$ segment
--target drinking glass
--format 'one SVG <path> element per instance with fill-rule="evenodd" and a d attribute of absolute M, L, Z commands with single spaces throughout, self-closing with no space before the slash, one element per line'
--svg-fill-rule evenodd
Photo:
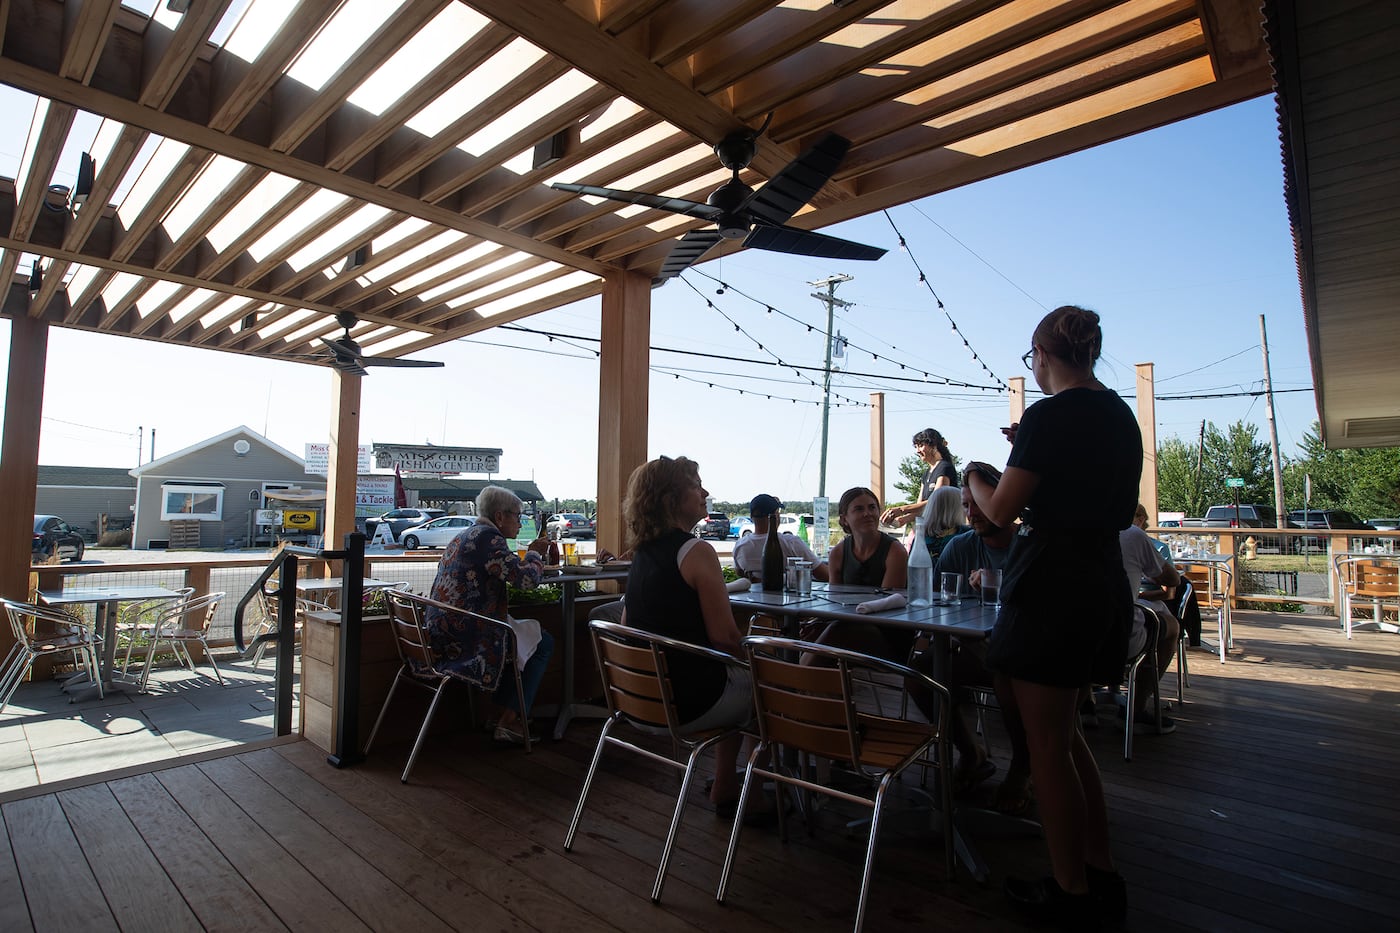
<path fill-rule="evenodd" d="M 525 561 L 528 553 L 528 547 L 518 547 L 516 551 L 517 556 L 521 561 Z"/>
<path fill-rule="evenodd" d="M 954 572 L 943 572 L 940 577 L 940 604 L 946 606 L 959 605 L 961 601 L 961 587 L 962 575 Z"/>
<path fill-rule="evenodd" d="M 787 557 L 785 560 L 785 589 L 791 592 L 796 592 L 798 583 L 797 576 L 797 567 L 802 558 L 796 557 Z"/>
<path fill-rule="evenodd" d="M 980 600 L 982 605 L 1000 607 L 1000 592 L 1002 581 L 1002 569 L 984 568 L 981 571 L 980 588 Z"/>
<path fill-rule="evenodd" d="M 562 541 L 563 560 L 564 564 L 573 566 L 578 564 L 577 545 L 575 541 Z"/>
<path fill-rule="evenodd" d="M 812 589 L 812 571 L 813 565 L 811 561 L 798 559 L 794 571 L 796 579 L 795 589 L 797 594 L 803 596 L 810 596 Z"/>

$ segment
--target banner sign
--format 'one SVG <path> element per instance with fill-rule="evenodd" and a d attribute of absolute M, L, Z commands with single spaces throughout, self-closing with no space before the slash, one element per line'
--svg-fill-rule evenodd
<path fill-rule="evenodd" d="M 375 444 L 374 449 L 375 466 L 380 469 L 399 469 L 405 474 L 415 473 L 424 474 L 454 475 L 460 473 L 498 473 L 502 449 L 386 444 Z"/>
<path fill-rule="evenodd" d="M 358 476 L 356 488 L 356 505 L 357 515 L 378 515 L 395 507 L 394 498 L 394 475 L 375 474 Z"/>
<path fill-rule="evenodd" d="M 282 512 L 276 509 L 258 509 L 255 513 L 255 522 L 259 525 L 275 525 L 280 524 Z"/>
<path fill-rule="evenodd" d="M 824 558 L 829 550 L 830 534 L 830 500 L 826 497 L 814 497 L 813 503 L 814 526 L 811 530 L 812 543 L 813 551 Z"/>
<path fill-rule="evenodd" d="M 304 445 L 306 466 L 304 471 L 308 474 L 329 475 L 330 443 L 308 443 Z M 371 468 L 371 455 L 372 449 L 370 445 L 360 445 L 357 449 L 357 473 L 368 473 Z"/>

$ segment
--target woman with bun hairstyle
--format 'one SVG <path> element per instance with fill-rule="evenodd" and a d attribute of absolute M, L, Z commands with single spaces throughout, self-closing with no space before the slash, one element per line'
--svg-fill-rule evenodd
<path fill-rule="evenodd" d="M 987 464 L 969 463 L 963 479 L 981 512 L 995 525 L 1008 526 L 1020 517 L 1023 523 L 1008 555 L 1001 593 L 1002 607 L 988 640 L 986 664 L 1000 679 L 1024 723 L 1036 796 L 1053 870 L 1051 877 L 1035 881 L 1007 879 L 1006 895 L 1024 909 L 1065 929 L 1090 930 L 1121 925 L 1126 912 L 1126 892 L 1111 858 L 1105 797 L 1096 762 L 1078 727 L 1079 695 L 1093 683 L 1117 683 L 1122 676 L 1133 612 L 1117 534 L 1132 522 L 1142 466 L 1142 437 L 1131 408 L 1093 375 L 1103 344 L 1098 314 L 1080 307 L 1064 305 L 1044 317 L 1034 331 L 1031 349 L 1022 359 L 1047 397 L 1029 407 L 1019 423 L 1003 430 L 1013 446 L 1000 482 L 994 486 L 981 476 Z"/>

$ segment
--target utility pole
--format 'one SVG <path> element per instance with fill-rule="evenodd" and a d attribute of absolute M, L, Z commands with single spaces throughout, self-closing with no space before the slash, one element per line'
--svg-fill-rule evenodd
<path fill-rule="evenodd" d="M 1285 527 L 1287 514 L 1285 509 L 1281 463 L 1274 409 L 1274 400 L 1271 382 L 1270 362 L 1266 331 L 1265 316 L 1261 313 L 1259 320 L 1263 360 L 1264 386 L 1271 450 L 1275 497 L 1276 527 L 1281 528 Z"/>
<path fill-rule="evenodd" d="M 847 274 L 839 274 L 808 283 L 811 287 L 820 288 L 824 286 L 828 289 L 825 294 L 815 292 L 810 295 L 826 306 L 827 317 L 825 333 L 825 354 L 819 484 L 818 497 L 825 497 L 829 419 L 832 348 L 832 331 L 835 306 L 850 307 L 853 303 L 834 298 L 837 285 L 850 281 L 854 278 Z"/>

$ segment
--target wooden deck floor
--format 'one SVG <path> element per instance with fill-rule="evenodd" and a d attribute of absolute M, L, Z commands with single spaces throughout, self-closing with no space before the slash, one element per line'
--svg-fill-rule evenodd
<path fill-rule="evenodd" d="M 430 743 L 407 787 L 396 780 L 406 749 L 387 745 L 363 766 L 337 772 L 312 745 L 294 742 L 148 767 L 159 770 L 103 776 L 83 785 L 15 791 L 0 798 L 0 930 L 326 930 L 697 931 L 838 931 L 852 923 L 862 846 L 830 817 L 812 837 L 799 826 L 786 846 L 771 831 L 746 831 L 727 907 L 713 901 L 727 829 L 700 805 L 688 814 L 661 907 L 647 899 L 675 779 L 616 754 L 603 777 L 573 853 L 562 852 L 562 838 L 596 734 L 596 723 L 579 723 L 563 743 L 547 743 L 532 755 L 494 748 L 476 736 L 449 736 Z M 1193 685 L 1173 736 L 1138 736 L 1134 762 L 1121 761 L 1121 732 L 1106 726 L 1092 733 L 1109 789 L 1116 852 L 1130 885 L 1132 930 L 1393 930 L 1400 913 L 1400 811 L 1394 777 L 1399 772 L 1400 639 L 1366 632 L 1348 644 L 1325 619 L 1238 612 L 1238 654 L 1227 666 L 1193 652 Z M 939 879 L 938 846 L 918 817 L 891 818 L 879 855 L 867 930 L 1022 930 L 998 893 L 1003 875 L 1044 870 L 1043 846 L 1033 836 L 978 839 L 995 875 L 990 884 Z"/>

